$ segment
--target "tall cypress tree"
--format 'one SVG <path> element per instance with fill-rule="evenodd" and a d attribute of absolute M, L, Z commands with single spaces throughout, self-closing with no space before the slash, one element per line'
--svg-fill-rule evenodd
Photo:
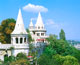
<path fill-rule="evenodd" d="M 61 31 L 59 35 L 60 39 L 66 40 L 65 35 L 65 33 L 63 29 L 61 29 Z"/>

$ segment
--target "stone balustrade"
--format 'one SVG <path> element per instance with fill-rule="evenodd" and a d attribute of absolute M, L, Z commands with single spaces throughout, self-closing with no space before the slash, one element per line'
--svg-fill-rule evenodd
<path fill-rule="evenodd" d="M 15 48 L 29 48 L 29 44 L 16 44 L 12 46 Z"/>
<path fill-rule="evenodd" d="M 14 44 L 16 45 L 10 44 L 0 44 L 0 49 L 10 49 L 10 47 L 19 48 L 29 48 L 29 44 Z"/>
<path fill-rule="evenodd" d="M 12 48 L 12 44 L 0 44 L 0 49 L 10 49 L 11 46 Z"/>

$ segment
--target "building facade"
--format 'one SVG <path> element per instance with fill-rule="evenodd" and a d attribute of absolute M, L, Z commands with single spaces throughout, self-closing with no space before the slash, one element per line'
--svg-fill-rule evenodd
<path fill-rule="evenodd" d="M 47 36 L 48 37 L 46 34 L 46 30 L 44 26 L 40 12 L 39 12 L 36 24 L 34 26 L 31 19 L 31 22 L 30 20 L 29 30 L 32 37 L 34 41 L 34 43 L 45 43 L 46 41 Z"/>
<path fill-rule="evenodd" d="M 25 28 L 24 25 L 22 17 L 21 11 L 19 8 L 19 11 L 16 23 L 15 27 L 12 33 L 11 34 L 11 44 L 1 44 L 0 42 L 0 59 L 3 60 L 4 60 L 4 56 L 6 55 L 11 56 L 11 54 L 15 56 L 19 53 L 22 53 L 20 52 L 25 53 L 26 53 L 26 57 L 28 55 L 29 49 L 28 37 L 28 33 L 27 33 Z M 45 43 L 46 42 L 45 38 L 49 37 L 47 36 L 46 35 L 46 30 L 43 23 L 42 18 L 40 13 L 39 13 L 36 24 L 35 23 L 35 27 L 33 24 L 31 19 L 29 27 L 30 33 L 31 35 L 34 40 L 32 43 L 39 43 L 37 42 L 41 43 Z M 12 51 L 11 48 L 14 48 Z"/>

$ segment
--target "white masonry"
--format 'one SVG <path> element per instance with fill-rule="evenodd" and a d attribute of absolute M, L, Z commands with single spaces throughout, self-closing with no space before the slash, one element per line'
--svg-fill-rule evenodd
<path fill-rule="evenodd" d="M 12 51 L 13 56 L 15 56 L 19 53 L 21 53 L 21 52 L 26 54 L 27 56 L 29 51 L 28 36 L 27 38 L 28 33 L 27 33 L 25 28 L 23 22 L 21 11 L 19 8 L 19 11 L 16 23 L 15 27 L 12 33 L 11 34 L 11 44 L 0 44 L 0 59 L 3 60 L 4 60 L 4 56 L 7 54 L 9 56 L 10 56 Z M 14 47 L 14 49 L 12 50 L 9 48 Z"/>
<path fill-rule="evenodd" d="M 11 34 L 11 44 L 1 44 L 0 42 L 0 59 L 3 60 L 4 60 L 4 56 L 7 54 L 9 56 L 11 56 L 11 52 L 15 57 L 18 53 L 23 52 L 21 53 L 26 53 L 27 56 L 29 52 L 29 49 L 28 37 L 28 33 L 27 33 L 25 28 L 24 25 L 22 16 L 20 8 L 19 11 L 17 19 L 14 30 L 13 31 Z M 29 27 L 30 33 L 32 37 L 34 40 L 32 43 L 35 44 L 40 43 L 44 43 L 47 41 L 45 40 L 48 36 L 46 34 L 46 30 L 44 26 L 40 12 L 39 13 L 36 24 L 34 25 L 36 26 L 33 25 L 32 20 L 33 19 L 31 19 Z M 12 50 L 9 48 L 14 47 L 14 49 Z"/>
<path fill-rule="evenodd" d="M 46 41 L 47 36 L 48 37 L 46 34 L 46 30 L 44 26 L 40 12 L 39 12 L 36 24 L 34 25 L 36 26 L 33 25 L 32 20 L 33 19 L 31 19 L 29 27 L 30 32 L 32 37 L 34 41 L 34 43 L 45 43 Z"/>

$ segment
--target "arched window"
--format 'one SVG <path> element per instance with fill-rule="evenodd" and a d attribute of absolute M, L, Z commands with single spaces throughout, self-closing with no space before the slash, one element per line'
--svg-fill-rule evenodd
<path fill-rule="evenodd" d="M 44 33 L 41 33 L 41 36 L 44 36 Z"/>
<path fill-rule="evenodd" d="M 37 28 L 40 29 L 40 27 Z"/>
<path fill-rule="evenodd" d="M 24 38 L 20 38 L 20 43 L 22 43 L 23 39 Z"/>
<path fill-rule="evenodd" d="M 37 33 L 37 36 L 40 36 L 40 33 Z"/>
<path fill-rule="evenodd" d="M 26 38 L 24 38 L 24 42 L 26 42 Z"/>
<path fill-rule="evenodd" d="M 4 60 L 5 62 L 6 58 L 8 58 L 8 54 L 5 54 L 4 56 Z"/>
<path fill-rule="evenodd" d="M 18 38 L 16 38 L 16 43 L 18 43 Z"/>
<path fill-rule="evenodd" d="M 43 25 L 42 28 L 43 30 Z"/>

